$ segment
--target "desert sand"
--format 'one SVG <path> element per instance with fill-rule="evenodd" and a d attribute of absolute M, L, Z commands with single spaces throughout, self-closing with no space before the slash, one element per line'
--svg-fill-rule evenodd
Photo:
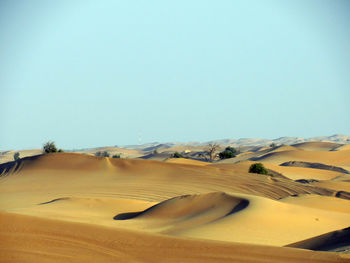
<path fill-rule="evenodd" d="M 318 142 L 272 148 L 267 147 L 241 154 L 234 158 L 212 163 L 197 160 L 178 158 L 168 158 L 164 161 L 141 159 L 116 159 L 77 153 L 54 153 L 23 158 L 19 161 L 0 164 L 0 236 L 1 262 L 244 262 L 350 262 L 349 232 L 350 222 L 350 174 L 314 168 L 279 166 L 285 161 L 307 161 L 342 167 L 346 170 L 350 168 L 350 153 L 347 147 L 325 142 Z M 248 173 L 249 166 L 256 161 L 263 163 L 273 175 L 265 175 Z M 141 151 L 129 151 L 137 157 Z M 307 179 L 305 184 L 294 180 Z"/>

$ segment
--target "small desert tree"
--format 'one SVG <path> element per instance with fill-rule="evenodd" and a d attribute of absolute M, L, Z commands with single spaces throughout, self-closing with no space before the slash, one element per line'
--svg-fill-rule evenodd
<path fill-rule="evenodd" d="M 212 162 L 213 162 L 216 156 L 216 152 L 219 147 L 219 145 L 215 143 L 211 143 L 213 144 L 209 144 L 208 147 L 207 152 L 209 157 L 209 161 Z"/>
<path fill-rule="evenodd" d="M 53 153 L 57 152 L 57 149 L 54 142 L 52 141 L 48 141 L 50 142 L 45 143 L 43 147 L 43 151 L 46 153 Z"/>
<path fill-rule="evenodd" d="M 100 152 L 102 151 L 99 151 L 95 153 L 95 156 L 108 157 L 110 157 L 110 154 L 106 151 Z"/>
<path fill-rule="evenodd" d="M 15 152 L 13 156 L 15 161 L 21 160 L 20 159 L 20 153 L 19 152 Z"/>
<path fill-rule="evenodd" d="M 249 173 L 265 174 L 266 176 L 268 173 L 268 171 L 267 170 L 262 163 L 255 163 L 251 165 L 249 169 Z"/>
<path fill-rule="evenodd" d="M 184 158 L 184 156 L 180 153 L 176 152 L 171 156 L 174 158 Z"/>
<path fill-rule="evenodd" d="M 120 158 L 121 157 L 120 154 L 115 154 L 111 157 L 114 158 Z"/>
<path fill-rule="evenodd" d="M 223 151 L 219 153 L 219 158 L 222 159 L 226 159 L 236 157 L 235 153 L 238 151 L 234 148 L 229 146 L 230 147 L 225 147 L 227 148 Z"/>

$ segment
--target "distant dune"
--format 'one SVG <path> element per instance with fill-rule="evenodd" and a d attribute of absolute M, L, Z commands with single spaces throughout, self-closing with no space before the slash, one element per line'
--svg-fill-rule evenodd
<path fill-rule="evenodd" d="M 290 161 L 294 161 L 322 163 L 326 165 L 337 166 L 350 166 L 350 151 L 300 151 L 291 150 L 287 151 L 273 152 L 267 154 L 260 157 L 255 158 L 254 161 L 262 161 L 271 163 L 275 164 L 279 164 Z"/>
<path fill-rule="evenodd" d="M 294 147 L 300 149 L 312 151 L 331 151 L 340 147 L 344 145 L 342 144 L 330 142 L 303 142 L 305 143 L 301 143 L 292 145 Z"/>
<path fill-rule="evenodd" d="M 171 163 L 183 164 L 196 165 L 203 166 L 210 165 L 211 163 L 195 160 L 191 159 L 177 158 L 170 158 L 165 161 Z"/>
<path fill-rule="evenodd" d="M 326 170 L 333 171 L 341 173 L 349 174 L 349 171 L 340 167 L 333 166 L 320 163 L 305 162 L 299 161 L 290 161 L 280 164 L 280 166 L 286 166 L 299 167 L 312 168 Z"/>

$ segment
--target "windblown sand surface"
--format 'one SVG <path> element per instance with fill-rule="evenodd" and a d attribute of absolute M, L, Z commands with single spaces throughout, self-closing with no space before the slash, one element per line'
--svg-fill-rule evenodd
<path fill-rule="evenodd" d="M 1 252 L 0 262 L 298 262 L 350 262 L 350 257 L 345 253 L 324 252 L 301 249 L 306 248 L 327 250 L 329 246 L 343 252 L 349 251 L 343 241 L 347 238 L 348 232 L 344 230 L 341 234 L 331 234 L 350 227 L 350 196 L 346 192 L 349 175 L 337 172 L 310 168 L 278 166 L 281 162 L 298 160 L 350 167 L 350 155 L 348 150 L 330 151 L 330 146 L 320 145 L 311 147 L 304 144 L 303 148 L 292 146 L 266 151 L 259 158 L 267 168 L 274 172 L 274 176 L 252 174 L 247 172 L 252 161 L 248 159 L 238 163 L 218 163 L 214 164 L 186 159 L 169 159 L 165 162 L 133 159 L 116 159 L 71 153 L 60 153 L 28 157 L 16 163 L 8 163 L 0 166 L 0 246 Z M 311 183 L 298 183 L 295 179 L 318 179 Z"/>

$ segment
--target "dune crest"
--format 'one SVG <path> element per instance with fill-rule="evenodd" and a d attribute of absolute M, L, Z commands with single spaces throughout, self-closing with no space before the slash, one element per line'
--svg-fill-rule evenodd
<path fill-rule="evenodd" d="M 145 220 L 150 227 L 163 228 L 161 232 L 173 232 L 213 222 L 240 211 L 249 206 L 249 200 L 242 198 L 233 196 L 223 193 L 216 192 L 214 193 L 196 195 L 185 195 L 169 199 L 153 206 L 143 211 L 118 214 L 113 218 L 116 220 L 128 220 L 132 219 Z"/>

